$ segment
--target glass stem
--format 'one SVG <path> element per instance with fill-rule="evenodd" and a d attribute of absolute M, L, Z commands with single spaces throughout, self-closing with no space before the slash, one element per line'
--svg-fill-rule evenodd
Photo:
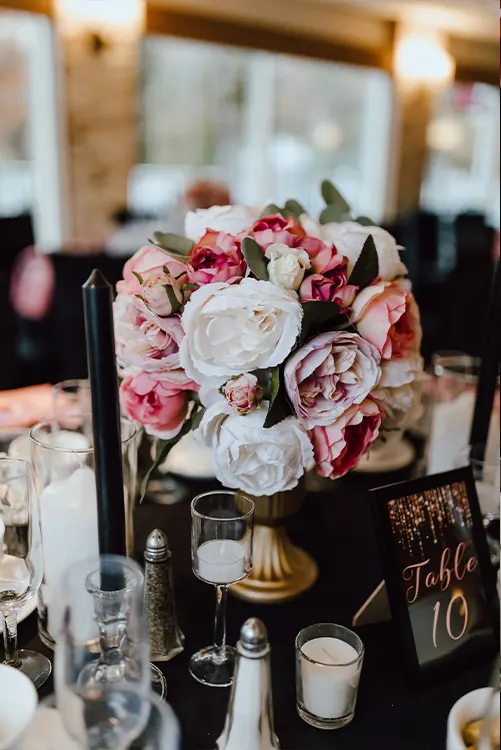
<path fill-rule="evenodd" d="M 15 611 L 6 611 L 2 612 L 3 618 L 4 641 L 5 649 L 5 664 L 18 669 L 21 667 L 21 661 L 18 657 L 17 646 L 17 612 Z"/>
<path fill-rule="evenodd" d="M 226 647 L 226 612 L 227 596 L 228 590 L 227 586 L 216 586 L 216 590 L 217 598 L 215 619 L 214 636 L 214 645 L 218 651 L 223 651 Z"/>

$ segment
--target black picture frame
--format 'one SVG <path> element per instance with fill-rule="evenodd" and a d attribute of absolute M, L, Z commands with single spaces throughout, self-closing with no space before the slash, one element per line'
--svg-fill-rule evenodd
<path fill-rule="evenodd" d="M 496 582 L 496 574 L 490 560 L 490 556 L 472 471 L 469 466 L 438 474 L 376 488 L 370 491 L 371 506 L 392 617 L 399 635 L 405 671 L 412 682 L 422 685 L 435 681 L 478 660 L 480 653 L 495 655 L 499 648 L 499 601 Z M 396 500 L 401 501 L 409 496 L 450 486 L 457 482 L 465 482 L 472 524 L 470 533 L 479 564 L 480 598 L 485 606 L 485 614 L 489 624 L 488 636 L 482 637 L 475 646 L 463 652 L 455 652 L 445 657 L 426 663 L 421 659 L 416 645 L 415 634 L 411 619 L 410 606 L 406 599 L 406 585 L 402 575 L 402 561 L 393 529 L 389 511 L 389 503 Z"/>

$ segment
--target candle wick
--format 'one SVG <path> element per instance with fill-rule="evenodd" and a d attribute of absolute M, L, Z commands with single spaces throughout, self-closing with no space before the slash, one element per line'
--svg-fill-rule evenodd
<path fill-rule="evenodd" d="M 332 662 L 334 665 L 336 662 L 336 660 L 333 655 L 331 655 L 323 646 L 322 649 L 321 649 Z"/>

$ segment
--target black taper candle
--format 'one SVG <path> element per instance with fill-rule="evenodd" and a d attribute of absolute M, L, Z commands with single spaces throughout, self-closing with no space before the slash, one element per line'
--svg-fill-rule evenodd
<path fill-rule="evenodd" d="M 95 269 L 83 287 L 83 292 L 89 380 L 91 385 L 93 430 L 98 514 L 99 544 L 100 554 L 126 555 L 126 531 L 119 403 L 112 306 L 113 297 L 112 288 L 100 271 Z"/>
<path fill-rule="evenodd" d="M 487 442 L 498 378 L 501 359 L 501 263 L 497 262 L 490 302 L 489 311 L 486 323 L 486 329 L 481 366 L 478 380 L 477 395 L 470 439 L 470 446 L 480 446 L 474 457 L 483 461 Z"/>

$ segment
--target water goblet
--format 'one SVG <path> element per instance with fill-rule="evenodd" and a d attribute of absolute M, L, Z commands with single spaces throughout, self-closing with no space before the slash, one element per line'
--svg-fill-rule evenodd
<path fill-rule="evenodd" d="M 38 512 L 38 503 L 35 492 L 30 464 L 22 459 L 0 458 L 0 617 L 3 621 L 5 652 L 5 664 L 20 670 L 30 678 L 36 687 L 42 686 L 51 673 L 51 664 L 47 658 L 36 652 L 17 649 L 17 611 L 36 595 L 41 583 L 43 572 L 43 565 L 41 535 Z"/>
<path fill-rule="evenodd" d="M 192 562 L 194 574 L 201 580 L 216 587 L 217 599 L 214 632 L 214 645 L 203 649 L 192 656 L 190 662 L 190 672 L 195 679 L 204 684 L 215 687 L 226 687 L 232 684 L 235 660 L 235 650 L 226 644 L 226 608 L 228 587 L 244 579 L 250 574 L 252 567 L 254 520 L 254 502 L 244 494 L 234 491 L 213 491 L 197 496 L 192 503 Z"/>

